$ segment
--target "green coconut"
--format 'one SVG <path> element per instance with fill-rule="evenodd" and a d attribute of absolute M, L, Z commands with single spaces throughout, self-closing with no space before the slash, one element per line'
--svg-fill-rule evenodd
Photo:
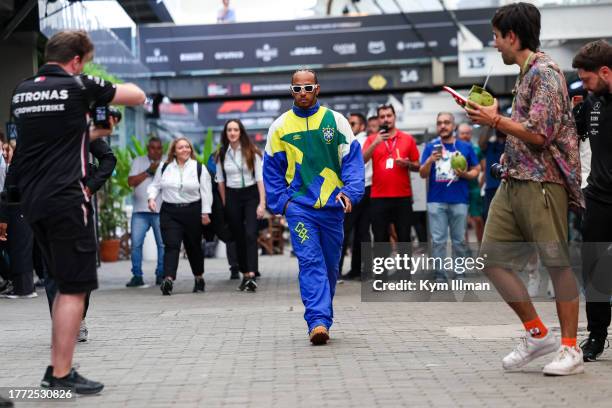
<path fill-rule="evenodd" d="M 480 86 L 473 85 L 470 91 L 467 99 L 481 106 L 490 106 L 494 104 L 494 99 L 492 95 Z"/>
<path fill-rule="evenodd" d="M 454 170 L 458 170 L 465 171 L 467 168 L 467 161 L 465 157 L 459 152 L 454 152 L 451 157 L 451 166 Z"/>

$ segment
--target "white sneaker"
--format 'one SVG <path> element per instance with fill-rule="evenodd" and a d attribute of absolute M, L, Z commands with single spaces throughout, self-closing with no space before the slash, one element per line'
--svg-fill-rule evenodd
<path fill-rule="evenodd" d="M 547 364 L 543 369 L 543 373 L 546 375 L 555 376 L 561 376 L 577 374 L 584 372 L 584 367 L 583 354 L 580 348 L 565 346 L 562 345 L 558 350 L 557 354 L 551 363 Z"/>
<path fill-rule="evenodd" d="M 19 295 L 13 290 L 11 290 L 11 291 L 0 294 L 0 298 L 13 299 L 25 299 L 34 298 L 38 297 L 37 293 L 33 292 L 29 294 L 23 295 Z"/>
<path fill-rule="evenodd" d="M 538 296 L 539 293 L 540 279 L 539 273 L 535 273 L 531 274 L 530 272 L 527 288 L 529 296 L 533 298 L 534 297 Z"/>
<path fill-rule="evenodd" d="M 554 287 L 551 280 L 548 281 L 547 291 L 547 295 L 550 299 L 554 299 L 555 298 L 555 294 Z"/>
<path fill-rule="evenodd" d="M 87 342 L 88 340 L 88 331 L 85 320 L 81 320 L 77 341 L 80 342 Z"/>
<path fill-rule="evenodd" d="M 505 370 L 510 370 L 517 369 L 527 364 L 533 360 L 544 355 L 551 353 L 558 349 L 559 345 L 559 341 L 550 330 L 544 338 L 534 338 L 528 333 L 522 338 L 516 348 L 502 360 L 502 365 Z"/>
<path fill-rule="evenodd" d="M 530 263 L 526 266 L 525 270 L 528 275 L 528 282 L 527 287 L 528 293 L 530 297 L 534 297 L 538 296 L 541 279 L 538 262 L 536 261 L 534 264 Z"/>

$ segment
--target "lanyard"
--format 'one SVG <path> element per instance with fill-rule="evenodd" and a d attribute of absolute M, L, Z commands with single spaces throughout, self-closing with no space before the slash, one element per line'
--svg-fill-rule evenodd
<path fill-rule="evenodd" d="M 184 168 L 186 164 L 186 163 L 182 166 L 179 165 L 177 161 L 177 166 L 179 170 L 179 196 L 184 197 L 183 186 L 183 182 Z"/>
<path fill-rule="evenodd" d="M 396 135 L 393 139 L 393 143 L 389 149 L 388 141 L 385 141 L 385 146 L 387 151 L 389 155 L 389 157 L 391 157 L 393 156 L 393 152 L 397 143 L 397 140 L 398 136 Z"/>
<path fill-rule="evenodd" d="M 245 180 L 243 170 L 243 166 L 239 165 L 235 159 L 233 153 L 228 150 L 228 155 L 236 167 L 236 168 L 240 170 L 241 178 L 241 187 L 244 188 L 245 186 Z"/>
<path fill-rule="evenodd" d="M 526 73 L 528 68 L 528 67 L 532 61 L 532 59 L 535 54 L 534 52 L 531 52 L 526 60 L 523 64 L 522 69 L 521 67 L 520 78 L 522 79 Z"/>
<path fill-rule="evenodd" d="M 444 159 L 444 152 L 447 152 L 447 150 L 445 146 L 445 143 L 443 142 L 441 136 L 440 139 L 440 143 L 442 147 L 443 154 L 442 155 Z M 456 144 L 456 137 L 455 140 L 453 142 L 453 151 L 457 151 Z"/>

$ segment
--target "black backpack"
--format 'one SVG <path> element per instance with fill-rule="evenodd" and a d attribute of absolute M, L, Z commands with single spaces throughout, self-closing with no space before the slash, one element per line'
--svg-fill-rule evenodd
<path fill-rule="evenodd" d="M 197 170 L 198 180 L 200 183 L 201 179 L 202 169 L 202 165 L 198 160 L 197 163 Z M 165 163 L 164 163 L 161 170 L 161 171 L 162 176 L 167 167 L 169 163 L 167 162 Z"/>

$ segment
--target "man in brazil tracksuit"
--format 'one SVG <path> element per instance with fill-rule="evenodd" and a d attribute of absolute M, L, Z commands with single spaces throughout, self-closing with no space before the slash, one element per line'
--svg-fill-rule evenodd
<path fill-rule="evenodd" d="M 294 99 L 294 106 L 275 120 L 269 129 L 263 165 L 263 174 L 269 208 L 276 214 L 284 214 L 287 220 L 294 250 L 299 262 L 299 283 L 310 339 L 314 345 L 325 344 L 329 338 L 329 329 L 332 324 L 333 314 L 332 302 L 335 291 L 343 239 L 343 218 L 362 197 L 364 190 L 364 165 L 360 145 L 354 136 L 347 120 L 340 114 L 320 105 L 317 99 L 320 91 L 316 73 L 312 70 L 304 69 L 295 72 L 292 77 L 291 92 Z"/>

